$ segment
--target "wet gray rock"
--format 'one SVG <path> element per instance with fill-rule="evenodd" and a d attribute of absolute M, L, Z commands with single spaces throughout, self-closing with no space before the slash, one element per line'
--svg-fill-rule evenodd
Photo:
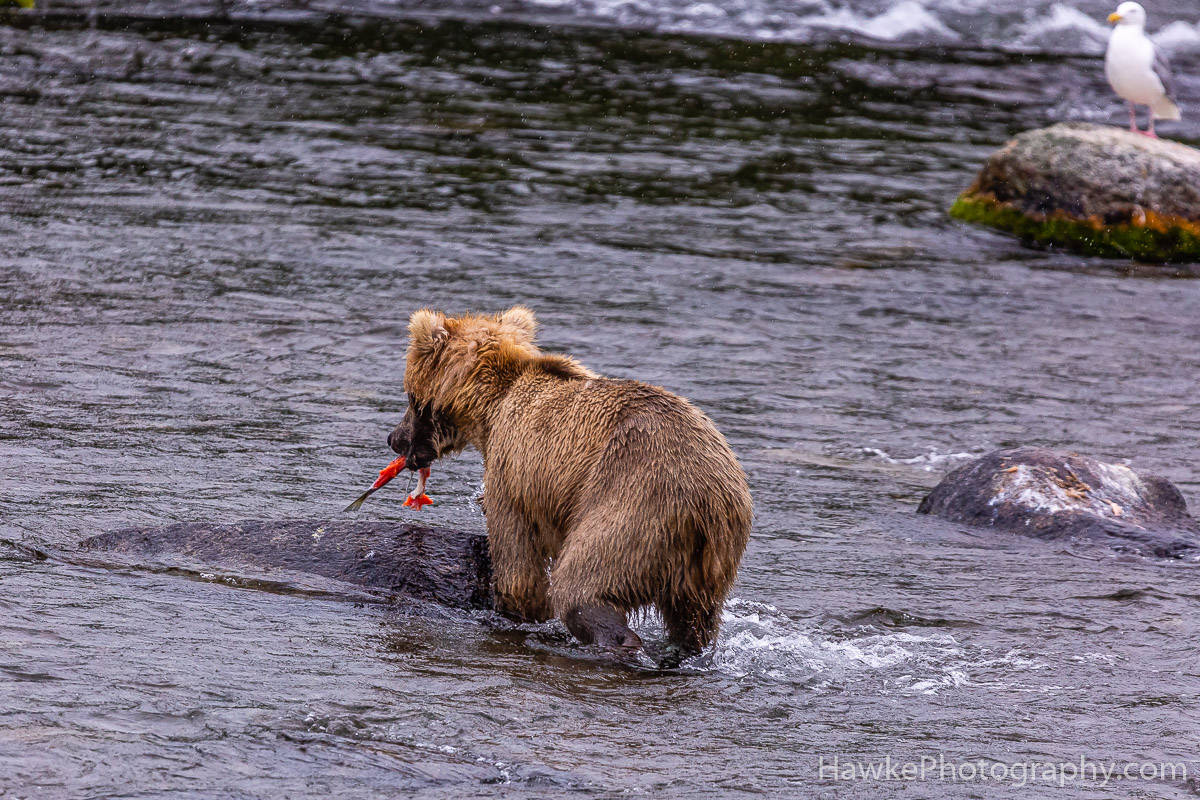
<path fill-rule="evenodd" d="M 1161 476 L 1139 475 L 1129 468 L 1074 454 L 1063 455 L 1043 448 L 1027 447 L 993 452 L 948 474 L 922 501 L 917 512 L 971 525 L 995 528 L 1049 540 L 1077 538 L 1101 541 L 1125 552 L 1172 558 L 1200 555 L 1200 523 L 1188 514 L 1184 499 L 1176 487 Z"/>
<path fill-rule="evenodd" d="M 1178 262 L 1200 260 L 1200 150 L 1176 142 L 1152 138 L 1120 128 L 1082 123 L 1066 123 L 1021 133 L 988 159 L 972 185 L 958 198 L 950 213 L 957 218 L 1009 231 L 1027 240 L 1056 245 L 1089 254 Z"/>
<path fill-rule="evenodd" d="M 293 575 L 315 575 L 374 591 L 393 599 L 415 599 L 463 609 L 487 609 L 492 607 L 490 555 L 486 535 L 445 528 L 383 522 L 359 521 L 278 520 L 237 522 L 232 524 L 183 523 L 157 527 L 126 528 L 92 537 L 80 543 L 80 551 L 122 555 L 124 562 L 159 570 L 175 568 L 191 571 L 216 568 L 235 575 L 269 579 L 276 571 Z"/>

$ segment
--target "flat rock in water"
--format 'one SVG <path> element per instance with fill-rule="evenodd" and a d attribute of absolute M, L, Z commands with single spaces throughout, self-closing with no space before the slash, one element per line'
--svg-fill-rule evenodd
<path fill-rule="evenodd" d="M 1122 257 L 1158 262 L 1200 262 L 1200 150 L 1176 142 L 1152 138 L 1120 128 L 1083 123 L 1066 123 L 1022 133 L 989 158 L 972 185 L 959 197 L 949 213 L 958 218 L 1008 231 L 1032 242 L 1060 246 L 1086 254 Z"/>
<path fill-rule="evenodd" d="M 95 536 L 79 543 L 82 550 L 117 553 L 165 566 L 201 565 L 260 574 L 274 570 L 315 575 L 401 598 L 424 600 L 452 607 L 482 609 L 491 608 L 491 567 L 486 534 L 417 525 L 365 521 L 276 520 L 272 521 L 243 521 L 230 524 L 189 523 L 123 529 Z"/>
<path fill-rule="evenodd" d="M 1126 466 L 1107 463 L 1077 454 L 1064 455 L 1042 448 L 1029 447 L 995 451 L 950 473 L 921 503 L 917 513 L 932 514 L 954 522 L 995 528 L 1045 539 L 1080 538 L 1102 541 L 1126 552 L 1172 558 L 1200 555 L 1200 524 L 1188 514 L 1185 501 L 1177 488 L 1163 477 L 1138 474 Z"/>

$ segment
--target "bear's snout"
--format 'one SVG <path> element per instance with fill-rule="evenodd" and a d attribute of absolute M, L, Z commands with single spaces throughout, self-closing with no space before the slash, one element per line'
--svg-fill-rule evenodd
<path fill-rule="evenodd" d="M 388 446 L 399 455 L 405 456 L 407 469 L 415 471 L 429 467 L 439 456 L 437 445 L 437 427 L 434 421 L 432 410 L 428 405 L 417 405 L 411 402 L 400 423 L 387 437 Z"/>
<path fill-rule="evenodd" d="M 400 424 L 387 436 L 387 443 L 390 449 L 399 455 L 403 455 L 407 456 L 407 452 L 410 445 L 410 437 L 406 431 L 402 430 L 404 426 Z"/>

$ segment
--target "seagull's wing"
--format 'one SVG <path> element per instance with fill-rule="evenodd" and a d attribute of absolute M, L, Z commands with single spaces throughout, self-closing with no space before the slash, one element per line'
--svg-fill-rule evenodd
<path fill-rule="evenodd" d="M 1157 46 L 1154 49 L 1154 58 L 1152 66 L 1153 71 L 1163 85 L 1166 97 L 1174 103 L 1176 97 L 1169 62 Z"/>

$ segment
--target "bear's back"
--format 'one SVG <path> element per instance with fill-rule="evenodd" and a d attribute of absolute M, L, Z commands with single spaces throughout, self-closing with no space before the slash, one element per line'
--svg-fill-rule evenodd
<path fill-rule="evenodd" d="M 662 388 L 636 380 L 605 378 L 563 380 L 554 376 L 533 375 L 514 384 L 494 421 L 485 459 L 489 488 L 504 486 L 521 495 L 522 503 L 531 506 L 553 505 L 547 523 L 572 515 L 580 503 L 589 503 L 627 483 L 636 482 L 643 501 L 656 502 L 656 496 L 687 504 L 723 496 L 732 506 L 749 504 L 745 475 L 723 436 L 706 416 L 685 399 Z"/>

